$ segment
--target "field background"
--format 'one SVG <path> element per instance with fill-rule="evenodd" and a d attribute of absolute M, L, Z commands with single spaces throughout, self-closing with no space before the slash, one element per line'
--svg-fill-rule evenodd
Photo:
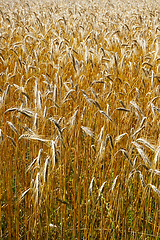
<path fill-rule="evenodd" d="M 0 239 L 103 239 L 156 239 L 160 239 L 160 98 L 160 8 L 159 1 L 68 1 L 7 1 L 0 1 Z"/>

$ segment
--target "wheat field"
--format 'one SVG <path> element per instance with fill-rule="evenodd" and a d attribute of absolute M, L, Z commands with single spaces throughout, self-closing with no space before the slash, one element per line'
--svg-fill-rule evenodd
<path fill-rule="evenodd" d="M 80 240 L 99 239 L 103 240 L 118 239 L 134 240 L 145 239 L 156 240 L 160 239 L 160 64 L 160 7 L 158 1 L 94 0 L 65 0 L 61 1 L 1 0 L 0 5 L 0 239 L 22 239 L 26 240 L 47 239 L 76 239 Z"/>

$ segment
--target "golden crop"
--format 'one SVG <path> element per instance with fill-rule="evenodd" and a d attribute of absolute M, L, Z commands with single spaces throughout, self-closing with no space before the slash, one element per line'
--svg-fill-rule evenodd
<path fill-rule="evenodd" d="M 113 1 L 88 0 L 74 1 L 65 0 L 61 1 L 12 1 L 7 0 L 0 3 L 0 239 L 103 239 L 159 239 L 160 235 L 160 122 L 160 10 L 158 1 Z"/>

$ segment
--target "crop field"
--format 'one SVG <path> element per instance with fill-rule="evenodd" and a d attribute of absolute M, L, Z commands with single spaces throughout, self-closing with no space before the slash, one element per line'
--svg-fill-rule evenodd
<path fill-rule="evenodd" d="M 27 0 L 0 0 L 0 7 L 0 240 L 8 239 L 25 240 L 49 239 L 108 240 L 160 240 L 160 235 L 160 8 L 159 1 L 93 0 L 53 0 L 47 1 L 39 0 L 35 1 Z"/>

